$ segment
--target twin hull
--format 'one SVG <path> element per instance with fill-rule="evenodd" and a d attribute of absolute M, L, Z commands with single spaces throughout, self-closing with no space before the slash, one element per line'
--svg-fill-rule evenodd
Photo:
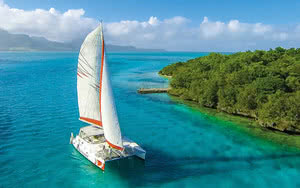
<path fill-rule="evenodd" d="M 123 139 L 123 143 L 124 149 L 127 152 L 123 152 L 121 156 L 114 157 L 109 159 L 105 159 L 99 155 L 96 155 L 102 152 L 103 152 L 103 148 L 105 144 L 106 143 L 99 143 L 95 144 L 89 143 L 78 135 L 74 138 L 71 135 L 71 143 L 77 150 L 78 151 L 91 162 L 104 171 L 105 167 L 105 163 L 111 161 L 126 158 L 131 156 L 135 156 L 141 159 L 145 160 L 146 151 L 141 148 L 138 144 L 125 137 L 121 138 Z"/>

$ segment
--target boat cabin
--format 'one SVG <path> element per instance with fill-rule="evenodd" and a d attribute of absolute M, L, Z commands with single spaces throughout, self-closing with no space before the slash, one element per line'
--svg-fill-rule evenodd
<path fill-rule="evenodd" d="M 93 147 L 94 147 L 98 148 L 94 150 L 96 152 L 96 156 L 101 157 L 102 159 L 109 160 L 110 160 L 124 156 L 123 155 L 121 152 L 110 147 L 109 146 L 106 142 L 106 140 L 104 136 L 104 132 L 102 128 L 94 126 L 87 126 L 81 128 L 79 133 L 79 137 L 80 137 L 87 142 L 94 145 Z"/>
<path fill-rule="evenodd" d="M 93 144 L 97 144 L 104 143 L 105 141 L 104 133 L 103 129 L 99 128 L 95 126 L 86 126 L 81 128 L 79 134 L 80 137 L 89 143 Z"/>

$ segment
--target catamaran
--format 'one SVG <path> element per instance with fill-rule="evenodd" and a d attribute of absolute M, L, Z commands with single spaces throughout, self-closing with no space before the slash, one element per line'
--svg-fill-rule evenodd
<path fill-rule="evenodd" d="M 90 125 L 80 128 L 79 134 L 74 137 L 71 132 L 70 142 L 81 154 L 98 167 L 104 170 L 107 162 L 132 156 L 136 156 L 141 159 L 145 160 L 146 151 L 143 149 L 136 143 L 124 136 L 122 136 L 115 105 L 109 77 L 108 64 L 105 53 L 106 52 L 102 24 L 100 24 L 97 28 L 87 35 L 81 47 L 78 58 L 77 79 L 77 88 L 79 112 L 80 116 L 78 119 Z"/>

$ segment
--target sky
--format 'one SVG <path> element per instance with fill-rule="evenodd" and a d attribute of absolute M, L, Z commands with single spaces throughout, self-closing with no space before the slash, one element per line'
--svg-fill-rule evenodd
<path fill-rule="evenodd" d="M 287 48 L 293 47 L 300 48 L 300 0 L 294 0 L 285 1 L 279 0 L 254 0 L 250 1 L 222 0 L 127 0 L 91 0 L 87 1 L 75 0 L 0 0 L 0 28 L 13 33 L 20 33 L 32 36 L 41 36 L 53 41 L 68 42 L 83 38 L 99 24 L 99 20 L 103 20 L 105 37 L 107 43 L 119 45 L 131 45 L 142 48 L 160 48 L 172 51 L 239 51 L 274 48 L 280 46 Z"/>

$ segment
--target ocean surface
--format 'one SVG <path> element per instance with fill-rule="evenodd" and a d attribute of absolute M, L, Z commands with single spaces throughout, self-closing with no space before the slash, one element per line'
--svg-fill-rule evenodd
<path fill-rule="evenodd" d="M 169 81 L 158 76 L 157 72 L 166 65 L 200 56 L 207 55 L 207 53 L 109 53 L 108 58 L 116 104 L 122 133 L 138 143 L 147 151 L 146 161 L 134 158 L 107 163 L 105 173 L 87 160 L 69 144 L 70 132 L 78 133 L 80 127 L 87 125 L 78 120 L 78 113 L 76 87 L 77 53 L 16 52 L 12 53 L 0 52 L 0 187 L 178 187 L 300 187 L 300 152 L 296 149 L 291 149 L 262 138 L 231 128 L 235 124 L 200 112 L 171 98 L 166 94 L 153 94 L 143 95 L 137 94 L 136 90 L 141 87 L 167 87 Z"/>

